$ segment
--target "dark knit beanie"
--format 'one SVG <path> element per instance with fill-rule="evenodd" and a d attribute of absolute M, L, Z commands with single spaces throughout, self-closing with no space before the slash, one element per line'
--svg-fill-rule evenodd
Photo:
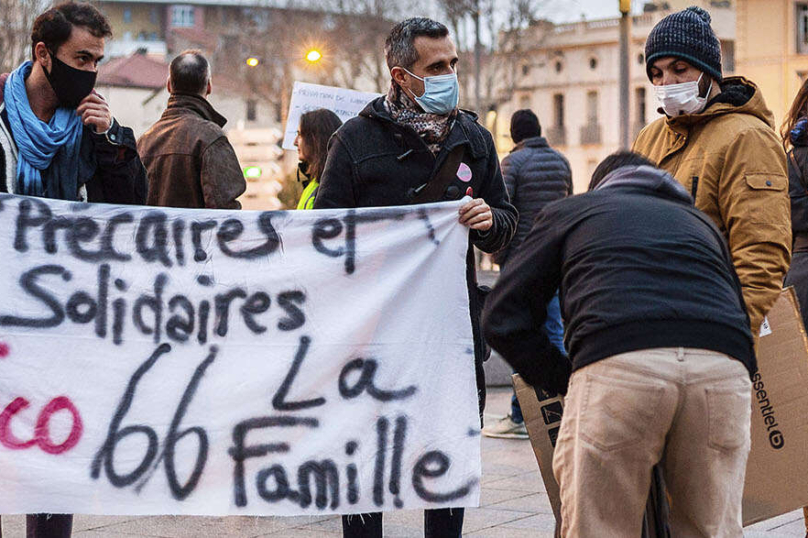
<path fill-rule="evenodd" d="M 511 136 L 514 143 L 518 143 L 527 138 L 541 136 L 541 127 L 537 116 L 529 109 L 522 109 L 517 111 L 512 115 L 510 128 Z"/>
<path fill-rule="evenodd" d="M 651 31 L 646 41 L 645 56 L 647 76 L 651 79 L 650 70 L 653 62 L 660 58 L 667 57 L 681 58 L 718 81 L 722 80 L 721 52 L 720 43 L 710 25 L 711 18 L 708 12 L 699 7 L 692 6 L 684 10 L 671 14 L 662 19 Z"/>

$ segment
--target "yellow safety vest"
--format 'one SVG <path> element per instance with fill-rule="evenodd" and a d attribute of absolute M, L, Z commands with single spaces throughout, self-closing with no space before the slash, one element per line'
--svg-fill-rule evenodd
<path fill-rule="evenodd" d="M 312 180 L 304 189 L 298 204 L 297 207 L 298 210 L 306 210 L 314 208 L 315 195 L 319 184 L 316 180 Z"/>

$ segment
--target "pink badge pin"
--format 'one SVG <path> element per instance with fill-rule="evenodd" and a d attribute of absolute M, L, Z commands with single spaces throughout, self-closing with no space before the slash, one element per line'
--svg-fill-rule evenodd
<path fill-rule="evenodd" d="M 466 182 L 470 182 L 472 178 L 472 172 L 469 166 L 465 163 L 461 163 L 459 167 L 457 172 L 457 176 L 461 181 Z"/>

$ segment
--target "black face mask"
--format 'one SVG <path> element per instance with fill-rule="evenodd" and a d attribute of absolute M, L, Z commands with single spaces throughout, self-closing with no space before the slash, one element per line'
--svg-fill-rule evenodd
<path fill-rule="evenodd" d="M 49 51 L 52 61 L 51 73 L 43 69 L 46 77 L 57 97 L 60 106 L 73 109 L 77 107 L 83 99 L 91 93 L 95 85 L 97 72 L 80 70 L 68 65 L 60 60 L 53 54 Z"/>

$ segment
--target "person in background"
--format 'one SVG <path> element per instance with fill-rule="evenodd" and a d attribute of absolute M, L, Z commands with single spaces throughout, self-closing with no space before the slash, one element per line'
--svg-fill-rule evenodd
<path fill-rule="evenodd" d="M 502 161 L 502 172 L 511 202 L 520 214 L 515 236 L 506 248 L 494 254 L 494 260 L 503 270 L 512 256 L 517 253 L 540 211 L 549 203 L 571 195 L 573 190 L 571 171 L 568 161 L 557 151 L 551 148 L 545 138 L 541 136 L 541 125 L 535 113 L 528 109 L 521 109 L 512 114 L 510 130 L 512 140 L 516 145 Z M 482 432 L 487 437 L 529 439 L 519 403 L 514 392 L 511 399 L 511 410 L 508 415 L 484 428 Z M 544 328 L 553 344 L 564 353 L 564 328 L 557 295 L 548 305 L 547 317 Z"/>
<path fill-rule="evenodd" d="M 784 280 L 784 286 L 794 286 L 803 320 L 804 326 L 808 327 L 808 151 L 808 81 L 801 86 L 781 127 L 781 133 L 784 148 L 787 152 L 788 162 L 789 193 L 791 209 L 791 226 L 793 239 L 791 264 Z M 808 507 L 803 508 L 806 528 L 806 536 L 808 536 Z"/>
<path fill-rule="evenodd" d="M 241 204 L 237 199 L 246 189 L 246 182 L 236 154 L 222 129 L 227 120 L 214 109 L 206 98 L 212 91 L 210 67 L 206 58 L 197 50 L 186 50 L 172 60 L 166 85 L 169 95 L 167 108 L 158 121 L 139 138 L 137 148 L 148 171 L 149 183 L 148 205 L 169 207 L 224 209 L 241 209 Z"/>
<path fill-rule="evenodd" d="M 67 2 L 56 5 L 38 16 L 34 22 L 31 34 L 31 58 L 9 74 L 0 74 L 0 192 L 63 200 L 123 204 L 144 204 L 146 195 L 146 173 L 136 151 L 134 131 L 117 123 L 103 97 L 94 91 L 98 64 L 104 55 L 105 39 L 111 36 L 111 28 L 105 17 L 92 4 Z M 72 534 L 72 514 L 39 514 L 27 516 L 27 537 L 32 538 L 66 538 Z"/>
<path fill-rule="evenodd" d="M 328 152 L 328 142 L 334 132 L 341 126 L 342 122 L 336 114 L 329 110 L 323 108 L 309 111 L 301 115 L 298 130 L 294 142 L 298 152 L 298 180 L 300 180 L 300 172 L 304 175 L 303 185 L 304 189 L 296 209 L 313 209 L 315 198 L 319 185 L 319 179 L 322 175 Z"/>
<path fill-rule="evenodd" d="M 790 260 L 791 238 L 786 160 L 781 142 L 774 131 L 774 121 L 757 86 L 743 77 L 722 77 L 721 46 L 710 25 L 710 15 L 701 8 L 691 7 L 667 16 L 656 25 L 648 36 L 645 49 L 646 70 L 665 115 L 644 128 L 634 143 L 633 149 L 673 175 L 695 199 L 695 206 L 709 216 L 725 236 L 741 283 L 753 333 L 757 335 L 764 317 L 778 298 Z"/>
<path fill-rule="evenodd" d="M 671 499 L 670 524 L 671 536 L 742 536 L 742 493 L 751 437 L 751 374 L 757 370 L 754 344 L 740 284 L 722 234 L 708 217 L 694 207 L 692 198 L 675 179 L 635 153 L 621 152 L 606 158 L 594 172 L 588 193 L 555 202 L 543 209 L 522 247 L 509 263 L 487 301 L 483 317 L 484 337 L 529 384 L 567 396 L 553 460 L 553 471 L 560 488 L 562 537 L 587 538 L 640 536 L 654 465 L 661 465 Z M 543 329 L 547 306 L 559 288 L 566 328 L 569 359 L 551 344 Z"/>

